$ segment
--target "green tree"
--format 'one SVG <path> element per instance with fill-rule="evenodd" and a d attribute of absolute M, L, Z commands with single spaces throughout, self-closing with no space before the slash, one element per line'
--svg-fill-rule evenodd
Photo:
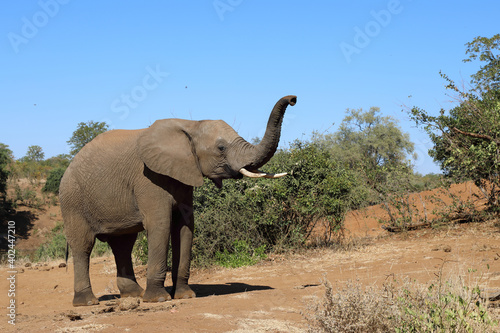
<path fill-rule="evenodd" d="M 0 197 L 3 201 L 5 198 L 7 186 L 7 180 L 9 176 L 10 172 L 7 168 L 10 163 L 12 162 L 13 158 L 12 151 L 8 147 L 10 146 L 0 143 Z"/>
<path fill-rule="evenodd" d="M 396 171 L 400 176 L 405 175 L 409 177 L 414 173 L 407 157 L 414 154 L 414 145 L 410 140 L 409 134 L 402 131 L 396 120 L 389 116 L 382 116 L 379 107 L 372 107 L 368 111 L 348 109 L 345 117 L 336 132 L 332 134 L 313 134 L 313 141 L 328 148 L 333 156 L 345 164 L 350 170 L 354 170 L 363 181 L 361 186 L 358 190 L 360 197 L 359 205 L 379 202 L 382 196 L 391 191 L 397 191 L 402 189 L 401 183 L 396 187 L 397 182 L 392 179 Z"/>
<path fill-rule="evenodd" d="M 19 159 L 14 163 L 12 168 L 14 177 L 24 177 L 28 179 L 32 182 L 38 181 L 46 177 L 48 169 L 44 161 L 45 155 L 41 146 L 36 145 L 32 145 L 28 147 L 27 152 L 25 156 Z"/>
<path fill-rule="evenodd" d="M 98 135 L 102 133 L 107 131 L 109 127 L 105 122 L 99 122 L 89 121 L 85 123 L 80 121 L 77 128 L 73 133 L 71 137 L 67 142 L 70 146 L 71 149 L 70 154 L 74 157 L 84 146 Z"/>
<path fill-rule="evenodd" d="M 51 170 L 47 178 L 47 180 L 43 188 L 42 187 L 42 191 L 47 192 L 51 192 L 55 194 L 59 194 L 59 188 L 60 182 L 63 176 L 66 169 L 58 167 Z"/>
<path fill-rule="evenodd" d="M 7 185 L 7 181 L 10 174 L 8 167 L 13 160 L 13 156 L 12 152 L 6 144 L 0 143 L 0 218 L 3 220 L 4 217 L 8 212 L 10 208 L 10 204 L 6 197 Z"/>
<path fill-rule="evenodd" d="M 23 159 L 24 160 L 28 162 L 40 162 L 44 160 L 45 154 L 43 151 L 42 147 L 41 147 L 37 145 L 32 145 L 28 147 L 28 149 L 26 155 Z"/>
<path fill-rule="evenodd" d="M 71 156 L 68 154 L 59 154 L 44 161 L 46 165 L 52 168 L 62 168 L 64 169 L 68 167 L 71 161 Z"/>
<path fill-rule="evenodd" d="M 466 53 L 470 56 L 462 61 L 467 62 L 471 62 L 475 60 L 478 60 L 484 63 L 478 72 L 472 75 L 472 80 L 471 82 L 477 90 L 484 92 L 491 90 L 496 90 L 500 89 L 500 34 L 497 34 L 490 38 L 477 36 L 472 42 L 466 43 Z"/>
<path fill-rule="evenodd" d="M 487 62 L 472 77 L 473 87 L 468 91 L 461 91 L 451 79 L 440 73 L 447 83 L 447 87 L 457 96 L 458 105 L 447 111 L 441 109 L 438 116 L 429 115 L 425 110 L 415 107 L 410 110 L 410 114 L 417 124 L 426 130 L 434 144 L 429 153 L 440 165 L 446 176 L 457 182 L 472 180 L 483 192 L 491 206 L 499 206 L 500 182 L 500 92 L 499 81 L 500 65 L 499 56 L 494 54 L 500 50 L 500 34 L 490 38 L 478 37 L 472 42 L 466 44 L 467 48 L 466 53 L 471 55 L 464 61 L 471 61 L 476 59 Z"/>

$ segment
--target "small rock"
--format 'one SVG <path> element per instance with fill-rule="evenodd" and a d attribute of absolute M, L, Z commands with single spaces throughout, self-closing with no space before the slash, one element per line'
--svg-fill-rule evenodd
<path fill-rule="evenodd" d="M 61 268 L 63 268 L 67 266 L 66 263 L 60 263 L 58 267 Z"/>
<path fill-rule="evenodd" d="M 446 252 L 451 252 L 452 248 L 451 250 L 451 246 L 447 245 L 446 244 L 443 248 L 443 251 Z"/>
<path fill-rule="evenodd" d="M 66 314 L 65 312 L 65 316 L 69 318 L 71 321 L 82 320 L 82 318 L 80 314 L 75 313 L 75 312 L 70 310 Z"/>
<path fill-rule="evenodd" d="M 132 310 L 136 308 L 140 305 L 140 299 L 137 297 L 127 297 L 119 300 L 119 310 L 122 311 L 127 311 Z"/>
<path fill-rule="evenodd" d="M 484 245 L 480 248 L 479 249 L 478 251 L 481 252 L 485 252 L 491 250 L 491 247 L 489 245 L 485 244 L 482 244 Z"/>
<path fill-rule="evenodd" d="M 25 265 L 25 267 L 30 267 L 33 265 L 29 262 L 28 261 Z"/>

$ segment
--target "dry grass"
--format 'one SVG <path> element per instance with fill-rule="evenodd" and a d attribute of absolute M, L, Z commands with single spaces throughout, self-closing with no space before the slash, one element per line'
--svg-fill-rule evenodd
<path fill-rule="evenodd" d="M 271 332 L 296 333 L 303 332 L 303 330 L 299 328 L 294 326 L 294 324 L 289 322 L 273 319 L 244 319 L 239 321 L 238 322 L 238 329 L 229 332 L 232 333 L 260 333 Z"/>
<path fill-rule="evenodd" d="M 362 289 L 360 282 L 349 282 L 341 289 L 335 291 L 328 280 L 324 280 L 325 294 L 322 300 L 313 304 L 309 309 L 310 313 L 306 315 L 307 319 L 311 323 L 310 332 L 385 332 L 390 330 L 391 325 L 390 318 L 393 314 L 395 310 L 394 305 L 387 301 L 387 296 L 372 288 Z"/>
<path fill-rule="evenodd" d="M 481 290 L 485 283 L 483 276 L 474 276 L 475 272 L 469 270 L 467 274 L 451 274 L 444 279 L 442 271 L 436 275 L 436 282 L 424 285 L 408 279 L 401 281 L 392 280 L 379 288 L 373 287 L 363 287 L 359 281 L 350 281 L 336 291 L 328 280 L 324 280 L 325 293 L 322 299 L 311 304 L 305 316 L 310 324 L 310 332 L 362 332 L 366 333 L 377 332 L 497 332 L 499 315 L 494 309 L 488 308 L 487 300 L 480 298 Z"/>

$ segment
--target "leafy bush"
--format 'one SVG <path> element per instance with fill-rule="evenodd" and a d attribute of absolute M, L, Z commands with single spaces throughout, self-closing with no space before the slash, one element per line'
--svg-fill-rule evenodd
<path fill-rule="evenodd" d="M 64 234 L 64 226 L 62 222 L 58 222 L 55 227 L 51 230 L 51 234 L 49 240 L 45 243 L 40 246 L 35 252 L 33 259 L 33 261 L 42 261 L 46 260 L 55 259 L 65 258 L 66 244 L 66 238 Z M 108 255 L 111 253 L 111 249 L 108 244 L 97 239 L 96 240 L 92 253 L 92 257 L 96 257 Z"/>
<path fill-rule="evenodd" d="M 17 183 L 14 187 L 14 192 L 13 205 L 23 205 L 31 208 L 40 209 L 44 204 L 44 200 L 37 196 L 36 188 L 32 186 L 28 187 L 22 189 Z"/>
<path fill-rule="evenodd" d="M 33 261 L 40 261 L 54 259 L 65 258 L 66 244 L 66 239 L 63 231 L 64 227 L 62 222 L 58 222 L 51 232 L 50 240 L 44 244 L 41 245 L 36 251 L 34 255 Z"/>
<path fill-rule="evenodd" d="M 138 234 L 138 236 L 133 248 L 132 255 L 132 256 L 135 260 L 137 262 L 142 265 L 143 265 L 147 264 L 148 258 L 148 249 L 147 232 L 144 230 Z"/>
<path fill-rule="evenodd" d="M 457 285 L 449 281 L 444 282 L 440 281 L 439 284 L 431 284 L 425 289 L 415 289 L 403 288 L 399 293 L 397 300 L 399 315 L 395 327 L 395 332 L 479 332 L 496 332 L 497 322 L 490 319 L 490 315 L 487 309 L 485 302 L 480 297 L 481 292 L 478 286 L 470 287 L 461 284 Z"/>
<path fill-rule="evenodd" d="M 56 168 L 51 170 L 44 186 L 41 191 L 47 192 L 51 192 L 58 195 L 59 191 L 60 182 L 64 174 L 65 170 L 64 168 Z"/>
<path fill-rule="evenodd" d="M 253 265 L 266 258 L 265 251 L 265 245 L 263 245 L 254 250 L 252 250 L 248 244 L 244 241 L 235 241 L 233 245 L 233 251 L 229 252 L 226 248 L 223 252 L 216 252 L 216 262 L 221 266 L 230 268 L 234 268 Z"/>
<path fill-rule="evenodd" d="M 7 166 L 11 163 L 12 159 L 12 151 L 7 147 L 9 146 L 1 143 L 0 144 L 0 199 L 4 199 L 5 197 L 7 186 L 7 180 L 9 176 L 10 172 L 7 170 Z"/>
<path fill-rule="evenodd" d="M 132 257 L 135 264 L 142 265 L 146 265 L 148 261 L 148 245 L 147 234 L 146 230 L 142 230 L 144 231 L 139 232 L 135 243 L 132 252 Z M 170 241 L 169 246 L 168 252 L 169 254 L 167 258 L 167 269 L 170 270 L 172 266 L 172 259 L 171 255 L 172 251 L 172 246 Z"/>
<path fill-rule="evenodd" d="M 107 242 L 103 242 L 98 239 L 96 239 L 95 242 L 91 255 L 91 257 L 99 257 L 104 256 L 111 255 L 112 252 L 110 247 L 108 243 Z"/>
<path fill-rule="evenodd" d="M 289 149 L 278 152 L 265 167 L 266 172 L 277 172 L 288 171 L 289 175 L 280 179 L 244 179 L 236 181 L 227 180 L 220 191 L 210 182 L 195 190 L 195 238 L 193 252 L 195 261 L 202 265 L 212 262 L 217 253 L 235 253 L 235 242 L 248 245 L 251 250 L 265 246 L 266 251 L 276 251 L 304 245 L 318 221 L 322 219 L 327 220 L 329 224 L 327 232 L 328 240 L 341 231 L 343 218 L 352 200 L 351 193 L 355 180 L 351 173 L 335 162 L 328 151 L 313 143 L 296 141 Z"/>
<path fill-rule="evenodd" d="M 6 167 L 11 163 L 12 159 L 12 152 L 6 144 L 0 143 L 0 219 L 7 215 L 10 209 L 11 203 L 6 199 L 7 183 L 8 178 L 11 172 Z"/>

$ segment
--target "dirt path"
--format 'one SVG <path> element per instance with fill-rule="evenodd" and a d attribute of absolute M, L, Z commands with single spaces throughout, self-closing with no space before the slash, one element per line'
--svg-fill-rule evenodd
<path fill-rule="evenodd" d="M 381 229 L 376 216 L 384 212 L 377 207 L 349 216 L 347 225 L 352 236 L 379 235 L 352 250 L 342 251 L 330 249 L 314 250 L 285 257 L 275 256 L 255 266 L 233 269 L 194 270 L 190 282 L 199 298 L 186 300 L 175 300 L 159 304 L 144 303 L 138 299 L 116 300 L 117 292 L 113 257 L 92 259 L 91 274 L 93 289 L 100 302 L 98 306 L 73 308 L 71 304 L 73 291 L 73 269 L 71 260 L 67 268 L 59 268 L 60 261 L 26 267 L 24 263 L 18 262 L 15 290 L 15 298 L 9 296 L 8 267 L 1 267 L 0 302 L 2 313 L 0 331 L 39 332 L 280 332 L 304 332 L 309 325 L 303 314 L 311 304 L 323 296 L 324 290 L 321 280 L 327 278 L 336 288 L 351 280 L 366 286 L 379 286 L 389 279 L 410 277 L 422 283 L 435 280 L 440 271 L 446 276 L 460 276 L 471 280 L 469 269 L 477 270 L 472 278 L 480 278 L 481 288 L 500 289 L 500 228 L 492 222 L 479 224 L 464 224 L 444 227 L 439 230 L 418 230 L 399 235 L 389 235 Z M 7 308 L 11 299 L 15 299 L 16 326 L 8 324 Z M 135 267 L 139 283 L 145 287 L 145 266 Z M 167 287 L 171 286 L 170 277 L 167 277 Z"/>
<path fill-rule="evenodd" d="M 483 282 L 487 287 L 500 289 L 500 230 L 491 223 L 487 225 L 459 225 L 438 232 L 424 231 L 412 232 L 406 235 L 379 239 L 356 250 L 348 251 L 318 250 L 286 258 L 275 257 L 256 266 L 232 269 L 194 270 L 191 282 L 199 297 L 195 299 L 170 301 L 160 304 L 141 303 L 134 309 L 130 305 L 122 312 L 113 298 L 117 293 L 113 258 L 92 259 L 91 276 L 94 290 L 102 304 L 93 307 L 75 308 L 71 307 L 73 274 L 71 262 L 68 270 L 58 267 L 58 262 L 32 267 L 23 267 L 16 277 L 16 326 L 9 325 L 4 314 L 0 327 L 23 332 L 85 332 L 89 331 L 112 332 L 142 332 L 146 326 L 149 332 L 303 332 L 307 327 L 307 322 L 302 314 L 312 302 L 322 296 L 324 291 L 321 280 L 326 277 L 337 287 L 349 280 L 357 280 L 364 285 L 380 285 L 389 278 L 409 276 L 423 282 L 435 279 L 435 274 L 442 270 L 446 274 L 466 274 L 469 268 L 477 269 L 477 274 L 483 274 Z M 8 287 L 4 281 L 0 290 L 2 310 L 8 306 Z M 139 284 L 145 285 L 145 267 L 138 267 Z M 7 268 L 1 268 L 2 277 L 7 276 Z"/>

